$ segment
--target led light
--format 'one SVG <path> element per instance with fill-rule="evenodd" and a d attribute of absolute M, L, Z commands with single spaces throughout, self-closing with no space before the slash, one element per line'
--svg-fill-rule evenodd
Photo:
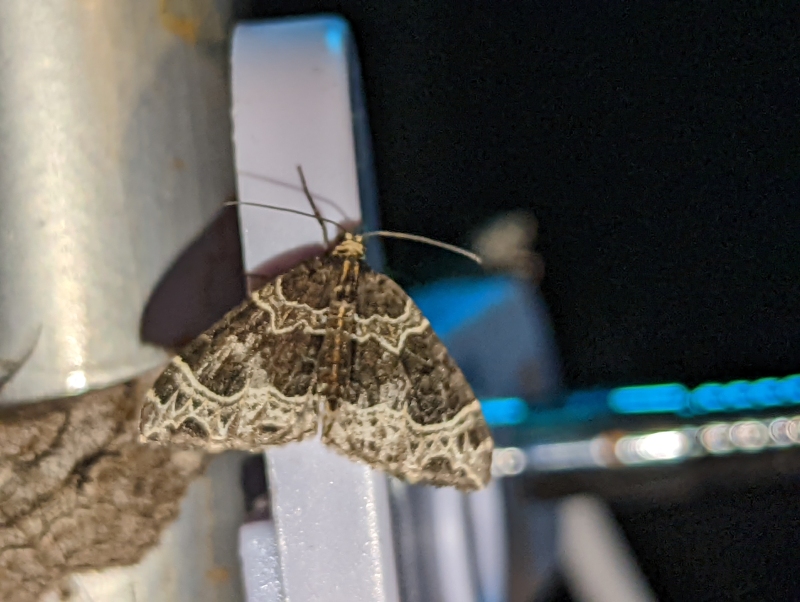
<path fill-rule="evenodd" d="M 644 436 L 639 439 L 636 446 L 637 450 L 641 457 L 650 460 L 660 461 L 677 459 L 685 455 L 688 451 L 689 447 L 689 443 L 684 433 L 677 431 L 665 431 Z"/>
<path fill-rule="evenodd" d="M 700 431 L 698 438 L 702 446 L 711 454 L 723 454 L 731 452 L 735 448 L 731 442 L 729 434 L 730 429 L 728 424 L 724 423 L 717 423 L 704 426 Z"/>
<path fill-rule="evenodd" d="M 671 430 L 647 434 L 623 437 L 618 441 L 615 447 L 615 452 L 619 461 L 625 464 L 636 464 L 654 462 L 674 461 L 686 457 L 691 449 L 691 442 L 684 432 L 676 430 Z"/>
<path fill-rule="evenodd" d="M 763 449 L 770 442 L 770 436 L 768 428 L 762 422 L 754 420 L 748 420 L 734 423 L 730 429 L 730 439 L 732 444 L 741 450 L 750 451 L 755 451 Z"/>
<path fill-rule="evenodd" d="M 747 381 L 739 380 L 730 382 L 722 387 L 721 396 L 721 401 L 724 409 L 733 410 L 746 409 L 750 407 L 750 402 L 748 398 L 748 392 L 751 384 Z"/>
<path fill-rule="evenodd" d="M 800 416 L 795 416 L 789 420 L 786 429 L 787 435 L 791 440 L 794 444 L 800 443 Z"/>
<path fill-rule="evenodd" d="M 724 393 L 726 388 L 717 383 L 709 383 L 696 388 L 691 394 L 691 408 L 700 412 L 717 412 L 725 409 L 726 402 Z"/>
<path fill-rule="evenodd" d="M 520 475 L 527 466 L 527 459 L 525 453 L 520 449 L 516 447 L 510 447 L 508 448 L 499 448 L 494 450 L 492 460 L 492 475 L 499 477 Z"/>
<path fill-rule="evenodd" d="M 490 426 L 511 426 L 520 424 L 524 422 L 528 415 L 528 406 L 521 398 L 495 398 L 483 400 L 481 403 L 482 412 L 487 422 Z"/>
<path fill-rule="evenodd" d="M 776 418 L 769 424 L 769 432 L 773 443 L 777 446 L 785 446 L 792 445 L 794 442 L 789 432 L 789 428 L 791 424 L 790 420 L 786 418 Z"/>
<path fill-rule="evenodd" d="M 671 384 L 624 387 L 611 391 L 608 400 L 610 407 L 618 413 L 646 413 L 679 412 L 685 408 L 688 391 L 683 385 Z"/>
<path fill-rule="evenodd" d="M 748 398 L 753 406 L 770 407 L 780 405 L 782 401 L 779 394 L 779 381 L 774 378 L 765 378 L 756 381 L 751 384 L 748 393 Z"/>
<path fill-rule="evenodd" d="M 778 395 L 784 403 L 795 404 L 800 403 L 800 375 L 793 375 L 781 379 L 778 384 Z"/>
<path fill-rule="evenodd" d="M 609 450 L 609 444 L 605 437 L 600 436 L 592 439 L 543 444 L 536 445 L 529 449 L 528 456 L 531 468 L 541 472 L 604 467 L 608 465 L 607 458 Z"/>
<path fill-rule="evenodd" d="M 773 378 L 764 378 L 753 382 L 741 380 L 724 383 L 706 383 L 690 391 L 681 385 L 674 383 L 659 385 L 624 387 L 611 391 L 608 398 L 609 407 L 616 412 L 628 414 L 665 412 L 698 414 L 767 408 L 791 404 L 800 404 L 800 375 L 791 375 L 781 379 Z"/>

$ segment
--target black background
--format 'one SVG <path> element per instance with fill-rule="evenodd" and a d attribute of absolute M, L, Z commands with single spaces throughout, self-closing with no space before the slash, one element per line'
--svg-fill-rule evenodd
<path fill-rule="evenodd" d="M 252 18 L 324 12 L 340 13 L 350 21 L 359 46 L 374 144 L 383 226 L 464 245 L 475 226 L 500 210 L 531 207 L 540 221 L 540 250 L 548 266 L 543 289 L 552 314 L 568 385 L 575 387 L 671 381 L 694 385 L 702 381 L 779 376 L 800 372 L 800 7 L 795 3 L 735 2 L 466 2 L 462 0 L 362 2 L 242 0 L 239 15 Z M 660 600 L 798 600 L 798 484 L 785 481 L 769 486 L 700 496 L 678 503 L 615 507 Z M 405 286 L 470 270 L 460 258 L 409 243 L 386 241 L 392 274 Z"/>

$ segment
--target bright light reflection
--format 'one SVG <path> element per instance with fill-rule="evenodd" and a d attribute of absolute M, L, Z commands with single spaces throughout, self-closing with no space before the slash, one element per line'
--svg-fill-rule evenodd
<path fill-rule="evenodd" d="M 501 448 L 494 450 L 492 461 L 492 474 L 499 477 L 508 476 L 515 476 L 522 473 L 525 469 L 527 465 L 527 460 L 524 451 L 515 447 Z"/>
<path fill-rule="evenodd" d="M 699 438 L 702 445 L 709 453 L 716 454 L 722 454 L 732 451 L 733 447 L 729 435 L 729 425 L 724 423 L 717 423 L 708 425 L 702 429 Z"/>
<path fill-rule="evenodd" d="M 543 444 L 535 445 L 529 452 L 529 458 L 533 469 L 540 471 L 553 471 L 603 467 L 607 465 L 604 455 L 604 438 L 600 437 L 595 439 Z"/>
<path fill-rule="evenodd" d="M 800 443 L 800 416 L 796 416 L 789 420 L 787 427 L 787 436 L 791 439 L 793 443 Z"/>
<path fill-rule="evenodd" d="M 781 417 L 775 419 L 770 423 L 769 428 L 770 435 L 774 444 L 778 446 L 787 446 L 792 444 L 793 442 L 789 432 L 789 428 L 791 421 L 786 418 Z"/>
<path fill-rule="evenodd" d="M 625 464 L 632 464 L 675 460 L 686 456 L 691 448 L 689 438 L 681 431 L 671 430 L 636 436 L 623 437 L 617 443 L 615 450 L 618 460 Z"/>
<path fill-rule="evenodd" d="M 86 388 L 87 379 L 84 371 L 73 371 L 67 375 L 65 384 L 67 389 L 71 392 L 80 391 Z"/>
<path fill-rule="evenodd" d="M 765 447 L 769 442 L 769 432 L 767 428 L 763 423 L 753 420 L 748 421 L 742 421 L 733 425 L 730 430 L 730 438 L 732 443 L 740 449 L 750 451 L 759 450 Z"/>

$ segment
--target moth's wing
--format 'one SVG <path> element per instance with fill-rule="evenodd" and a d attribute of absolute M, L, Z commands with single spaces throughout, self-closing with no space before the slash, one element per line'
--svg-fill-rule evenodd
<path fill-rule="evenodd" d="M 352 322 L 352 341 L 349 379 L 339 400 L 329 400 L 328 409 L 323 416 L 323 441 L 348 456 L 361 460 L 409 482 L 458 487 L 465 492 L 483 488 L 489 480 L 493 441 L 477 400 L 462 373 L 419 309 L 402 289 L 390 279 L 363 266 L 359 282 L 356 314 Z"/>
<path fill-rule="evenodd" d="M 257 450 L 270 445 L 277 445 L 306 438 L 317 433 L 320 398 L 316 393 L 316 361 L 324 335 L 325 311 L 330 294 L 323 261 L 315 259 L 301 265 L 255 292 L 242 304 L 227 314 L 221 321 L 197 338 L 175 357 L 146 394 L 141 414 L 140 429 L 142 439 L 204 448 L 210 451 L 233 449 Z"/>

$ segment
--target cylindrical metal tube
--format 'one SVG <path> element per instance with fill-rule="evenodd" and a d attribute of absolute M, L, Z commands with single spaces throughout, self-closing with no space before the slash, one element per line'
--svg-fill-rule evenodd
<path fill-rule="evenodd" d="M 164 361 L 163 351 L 140 340 L 140 324 L 145 306 L 159 279 L 234 191 L 230 130 L 227 40 L 229 3 L 212 1 L 128 0 L 74 2 L 65 0 L 3 0 L 0 6 L 0 359 L 11 363 L 36 345 L 29 359 L 0 391 L 0 405 L 68 395 L 126 380 Z"/>

